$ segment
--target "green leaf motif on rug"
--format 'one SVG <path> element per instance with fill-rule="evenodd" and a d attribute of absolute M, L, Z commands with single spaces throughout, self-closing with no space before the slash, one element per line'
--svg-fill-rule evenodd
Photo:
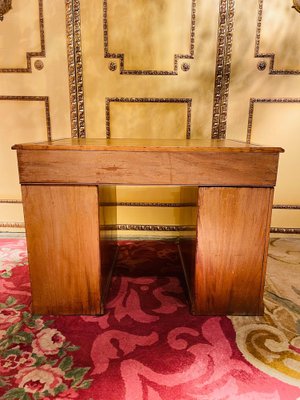
<path fill-rule="evenodd" d="M 4 303 L 0 303 L 0 311 L 3 322 L 7 321 L 5 330 L 1 329 L 0 350 L 0 368 L 5 371 L 7 376 L 0 377 L 0 383 L 1 393 L 5 387 L 7 391 L 1 396 L 0 400 L 41 400 L 46 397 L 50 399 L 70 390 L 75 391 L 88 389 L 92 383 L 92 379 L 85 379 L 90 368 L 78 367 L 73 366 L 74 362 L 72 354 L 81 348 L 67 340 L 60 331 L 53 327 L 53 320 L 44 320 L 39 316 L 33 316 L 26 310 L 27 306 L 19 303 L 14 297 L 9 296 Z"/>

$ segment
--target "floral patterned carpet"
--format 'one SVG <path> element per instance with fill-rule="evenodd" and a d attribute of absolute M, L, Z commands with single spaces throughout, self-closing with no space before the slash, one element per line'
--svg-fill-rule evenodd
<path fill-rule="evenodd" d="M 101 317 L 77 316 L 60 317 L 32 316 L 30 312 L 30 288 L 25 240 L 21 238 L 0 238 L 0 399 L 37 400 L 41 399 L 116 400 L 215 400 L 275 400 L 279 399 L 292 400 L 300 399 L 300 320 L 299 316 L 300 300 L 300 239 L 273 239 L 269 249 L 268 275 L 265 296 L 266 313 L 264 317 L 198 317 L 190 315 L 180 282 L 182 278 L 176 248 L 171 242 L 123 242 L 107 306 L 107 314 Z"/>

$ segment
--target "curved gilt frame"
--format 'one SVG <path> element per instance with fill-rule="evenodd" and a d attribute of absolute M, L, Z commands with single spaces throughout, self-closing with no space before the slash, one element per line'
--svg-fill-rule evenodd
<path fill-rule="evenodd" d="M 26 68 L 0 68 L 0 73 L 31 73 L 32 71 L 31 59 L 34 57 L 46 57 L 45 40 L 44 23 L 43 4 L 43 0 L 38 0 L 39 14 L 39 25 L 40 37 L 41 51 L 39 52 L 27 52 L 26 54 L 27 66 Z"/>

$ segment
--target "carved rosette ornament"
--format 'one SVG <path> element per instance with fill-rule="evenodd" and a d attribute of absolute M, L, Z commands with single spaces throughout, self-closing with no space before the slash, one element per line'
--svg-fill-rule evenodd
<path fill-rule="evenodd" d="M 4 17 L 4 16 L 8 11 L 12 9 L 12 0 L 0 0 L 0 21 L 3 21 Z"/>

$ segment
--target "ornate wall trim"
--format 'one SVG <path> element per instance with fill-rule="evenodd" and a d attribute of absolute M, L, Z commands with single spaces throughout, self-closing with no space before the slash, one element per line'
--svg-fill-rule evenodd
<path fill-rule="evenodd" d="M 274 204 L 273 207 L 273 209 L 278 209 L 295 210 L 300 210 L 300 205 L 290 205 L 278 204 Z"/>
<path fill-rule="evenodd" d="M 27 66 L 26 68 L 0 68 L 0 73 L 31 73 L 32 71 L 31 59 L 34 57 L 46 57 L 45 40 L 44 23 L 43 4 L 43 0 L 38 0 L 39 14 L 39 23 L 40 39 L 41 51 L 39 52 L 27 52 L 26 54 Z"/>
<path fill-rule="evenodd" d="M 137 207 L 164 207 L 168 208 L 175 207 L 195 207 L 198 205 L 195 203 L 171 203 L 151 202 L 101 202 L 100 205 L 103 206 L 116 206 Z"/>
<path fill-rule="evenodd" d="M 80 0 L 65 0 L 66 14 L 67 45 L 68 57 L 69 79 L 70 102 L 71 116 L 71 121 L 72 137 L 85 137 L 85 126 L 84 103 L 83 78 L 82 52 L 81 49 L 81 32 L 80 9 Z"/>
<path fill-rule="evenodd" d="M 101 202 L 100 205 L 103 206 L 114 206 L 137 207 L 164 207 L 169 208 L 176 207 L 174 208 L 187 207 L 195 207 L 198 205 L 195 203 L 172 203 L 152 202 Z M 296 205 L 274 204 L 272 209 L 300 210 L 300 205 Z M 22 204 L 22 200 L 16 199 L 0 199 L 0 203 L 11 204 Z"/>
<path fill-rule="evenodd" d="M 1 100 L 20 101 L 43 101 L 45 105 L 46 126 L 47 132 L 47 140 L 51 141 L 51 125 L 50 114 L 49 97 L 47 96 L 0 96 L 0 102 Z"/>
<path fill-rule="evenodd" d="M 163 232 L 176 232 L 189 231 L 193 231 L 195 230 L 195 226 L 191 226 L 185 225 L 187 226 L 175 225 L 150 225 L 122 224 L 117 224 L 115 225 L 106 225 L 101 228 L 103 230 L 108 230 L 129 231 L 147 231 L 158 232 L 156 231 Z"/>
<path fill-rule="evenodd" d="M 110 121 L 110 102 L 119 102 L 142 103 L 187 103 L 187 120 L 186 135 L 186 139 L 190 139 L 191 127 L 191 115 L 192 99 L 188 98 L 149 98 L 121 97 L 115 97 L 111 98 L 106 98 L 106 138 L 111 138 Z"/>
<path fill-rule="evenodd" d="M 0 228 L 20 228 L 24 229 L 25 228 L 25 224 L 21 222 L 1 222 L 0 220 Z"/>
<path fill-rule="evenodd" d="M 192 0 L 191 7 L 191 18 L 190 41 L 190 49 L 189 54 L 174 54 L 174 66 L 172 71 L 162 70 L 129 70 L 125 69 L 125 53 L 110 53 L 109 50 L 108 29 L 107 12 L 108 11 L 107 0 L 103 0 L 103 22 L 104 44 L 104 58 L 120 59 L 120 74 L 133 75 L 178 75 L 178 60 L 185 59 L 193 59 L 194 57 L 195 26 L 196 12 L 196 0 Z M 182 69 L 185 70 L 184 64 Z"/>
<path fill-rule="evenodd" d="M 219 7 L 219 14 L 217 48 L 217 52 L 215 76 L 214 101 L 213 107 L 212 128 L 212 138 L 218 139 L 219 138 L 225 138 L 226 134 L 227 115 L 229 88 L 231 69 L 232 43 L 234 20 L 234 16 L 235 0 L 220 0 Z"/>
<path fill-rule="evenodd" d="M 12 199 L 0 199 L 0 205 L 1 203 L 4 204 L 2 203 L 7 204 L 22 204 L 22 200 Z"/>
<path fill-rule="evenodd" d="M 300 228 L 286 228 L 272 227 L 270 231 L 271 233 L 275 233 L 290 234 L 300 234 Z"/>
<path fill-rule="evenodd" d="M 263 17 L 263 8 L 264 0 L 258 0 L 258 5 L 257 26 L 256 30 L 255 51 L 255 55 L 254 53 L 255 58 L 269 58 L 270 62 L 269 63 L 269 74 L 272 75 L 298 75 L 300 74 L 300 70 L 278 70 L 274 69 L 275 58 L 275 54 L 273 53 L 261 53 L 260 50 L 261 29 L 262 25 Z M 276 38 L 273 39 L 276 40 Z"/>
<path fill-rule="evenodd" d="M 247 139 L 246 138 L 247 143 L 251 143 L 252 127 L 253 123 L 254 105 L 256 103 L 300 103 L 300 98 L 250 98 L 249 113 L 248 118 Z"/>

